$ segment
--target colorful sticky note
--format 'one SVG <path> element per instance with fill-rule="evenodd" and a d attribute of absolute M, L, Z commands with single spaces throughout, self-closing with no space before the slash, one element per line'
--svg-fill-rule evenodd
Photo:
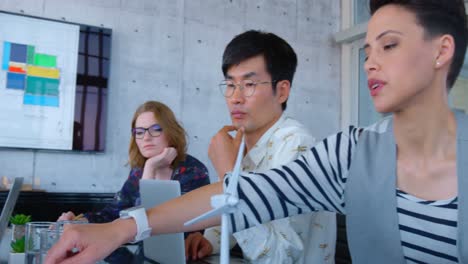
<path fill-rule="evenodd" d="M 13 89 L 17 89 L 24 90 L 25 86 L 25 79 L 26 75 L 24 74 L 9 72 L 7 72 L 7 81 L 6 88 Z"/>

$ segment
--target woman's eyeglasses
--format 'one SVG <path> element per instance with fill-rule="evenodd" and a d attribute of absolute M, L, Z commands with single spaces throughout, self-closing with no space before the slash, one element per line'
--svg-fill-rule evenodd
<path fill-rule="evenodd" d="M 132 129 L 132 135 L 137 139 L 143 139 L 146 132 L 147 130 L 151 137 L 159 137 L 161 134 L 163 129 L 157 124 L 155 124 L 147 128 L 139 127 L 137 127 Z"/>

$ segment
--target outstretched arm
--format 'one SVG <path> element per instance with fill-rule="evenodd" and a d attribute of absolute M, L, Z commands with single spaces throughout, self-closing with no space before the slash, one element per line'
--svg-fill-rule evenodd
<path fill-rule="evenodd" d="M 222 193 L 223 189 L 221 181 L 219 182 L 199 188 L 180 197 L 162 204 L 161 206 L 155 207 L 147 211 L 148 215 L 148 220 L 152 229 L 152 235 L 170 233 L 193 231 L 200 230 L 215 225 L 220 224 L 220 217 L 216 217 L 190 226 L 183 226 L 184 223 L 212 209 L 210 201 L 211 196 Z M 136 233 L 136 229 L 128 239 L 132 240 Z"/>
<path fill-rule="evenodd" d="M 94 263 L 99 260 L 104 258 L 121 245 L 130 241 L 136 236 L 136 226 L 133 219 L 118 219 L 112 222 L 104 224 L 76 225 L 68 226 L 59 241 L 49 252 L 46 259 L 46 263 L 50 264 L 59 263 L 71 264 Z M 210 202 L 211 196 L 222 192 L 222 183 L 216 183 L 195 190 L 182 196 L 147 211 L 149 221 L 153 235 L 158 234 L 180 232 L 193 231 L 220 224 L 220 218 L 217 217 L 186 227 L 183 224 L 187 221 L 211 209 Z M 72 252 L 76 252 L 76 248 L 80 252 L 74 256 Z"/>
<path fill-rule="evenodd" d="M 350 129 L 351 135 L 339 133 L 321 142 L 300 158 L 279 169 L 274 169 L 262 174 L 245 174 L 239 182 L 239 196 L 246 204 L 246 212 L 252 214 L 260 222 L 265 222 L 297 214 L 320 210 L 324 210 L 345 213 L 345 206 L 343 194 L 348 171 L 357 137 L 354 129 Z M 107 224 L 95 225 L 79 225 L 71 226 L 66 230 L 58 243 L 50 250 L 46 260 L 46 264 L 63 263 L 67 264 L 76 263 L 92 263 L 107 256 L 120 245 L 132 240 L 136 234 L 136 226 L 133 219 L 119 219 Z M 220 224 L 220 218 L 209 219 L 188 227 L 183 226 L 183 223 L 210 210 L 210 197 L 221 193 L 223 189 L 222 183 L 216 183 L 198 189 L 147 211 L 153 235 L 158 234 L 193 231 Z M 235 232 L 247 228 L 252 225 L 242 212 L 237 211 L 234 215 L 231 229 Z M 69 254 L 77 249 L 79 253 L 68 259 Z"/>

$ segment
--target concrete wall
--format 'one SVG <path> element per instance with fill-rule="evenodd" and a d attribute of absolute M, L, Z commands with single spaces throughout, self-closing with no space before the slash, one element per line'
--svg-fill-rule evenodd
<path fill-rule="evenodd" d="M 221 58 L 224 47 L 235 35 L 249 29 L 260 29 L 273 32 L 286 39 L 298 53 L 299 64 L 288 106 L 287 114 L 305 123 L 318 139 L 339 129 L 340 113 L 340 47 L 332 42 L 332 34 L 339 30 L 340 20 L 340 1 L 318 0 L 134 0 L 1 0 L 0 10 L 105 27 L 113 28 L 111 75 L 109 86 L 106 150 L 104 154 L 96 154 L 0 149 L 0 176 L 21 176 L 26 178 L 26 182 L 40 181 L 40 188 L 48 191 L 107 192 L 116 191 L 127 177 L 129 169 L 126 165 L 130 122 L 134 109 L 145 100 L 152 99 L 163 101 L 171 107 L 188 132 L 189 136 L 189 152 L 207 164 L 213 177 L 215 176 L 207 155 L 207 149 L 210 138 L 222 125 L 230 123 L 224 100 L 216 86 L 222 78 Z"/>

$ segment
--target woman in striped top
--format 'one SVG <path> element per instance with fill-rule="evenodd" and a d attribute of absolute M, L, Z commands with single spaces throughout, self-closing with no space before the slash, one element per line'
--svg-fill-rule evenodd
<path fill-rule="evenodd" d="M 325 210 L 346 214 L 351 255 L 355 263 L 468 263 L 468 234 L 464 235 L 468 228 L 468 160 L 468 141 L 468 122 L 465 114 L 456 114 L 449 109 L 447 96 L 461 69 L 467 45 L 465 9 L 463 0 L 370 0 L 372 16 L 368 25 L 365 48 L 367 56 L 365 66 L 369 81 L 368 85 L 377 111 L 394 115 L 367 128 L 351 128 L 327 138 L 297 160 L 287 165 L 259 174 L 243 174 L 239 182 L 239 198 L 245 201 L 251 213 L 261 222 L 312 211 Z M 65 258 L 70 250 L 78 246 L 82 251 L 72 258 L 79 263 L 92 261 L 103 257 L 119 245 L 133 239 L 138 230 L 133 220 L 118 220 L 109 224 L 75 227 L 64 233 L 60 242 L 49 252 L 48 263 L 55 263 Z M 209 198 L 214 194 L 222 192 L 222 185 L 218 183 L 194 191 L 180 198 L 147 211 L 153 234 L 200 229 L 210 225 L 219 224 L 219 219 L 214 219 L 189 227 L 183 227 L 182 223 L 210 209 Z M 242 211 L 233 214 L 232 228 L 233 232 L 252 226 Z"/>

